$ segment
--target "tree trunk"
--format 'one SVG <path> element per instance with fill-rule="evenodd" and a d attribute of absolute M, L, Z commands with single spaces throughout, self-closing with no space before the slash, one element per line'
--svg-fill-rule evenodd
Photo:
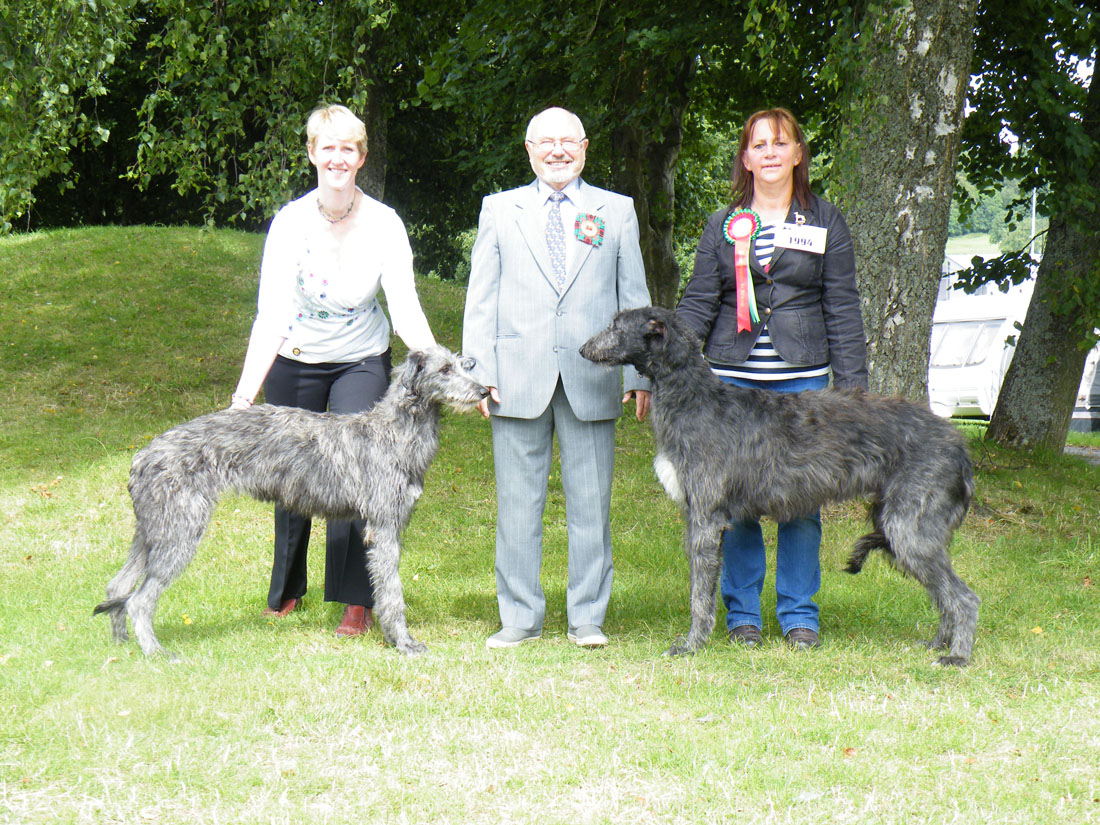
<path fill-rule="evenodd" d="M 1002 444 L 1027 448 L 1063 450 L 1088 351 L 1082 343 L 1095 324 L 1100 323 L 1100 307 L 1095 306 L 1095 288 L 1090 293 L 1087 284 L 1095 284 L 1100 260 L 1100 232 L 1097 228 L 1096 204 L 1090 195 L 1100 188 L 1100 86 L 1092 76 L 1081 123 L 1093 146 L 1091 155 L 1079 162 L 1080 178 L 1064 181 L 1052 202 L 1064 208 L 1050 220 L 1044 256 L 1036 275 L 1035 287 L 1013 359 L 1004 380 L 988 431 L 988 437 Z M 1090 193 L 1086 205 L 1074 198 L 1074 191 Z"/>
<path fill-rule="evenodd" d="M 864 325 L 868 340 L 868 365 L 871 390 L 915 399 L 926 398 L 931 326 L 947 235 L 965 93 L 973 44 L 976 0 L 913 0 L 894 6 L 888 15 L 863 19 L 859 52 L 860 76 L 846 89 L 851 105 L 833 171 L 831 191 L 846 214 L 853 235 Z"/>
<path fill-rule="evenodd" d="M 988 430 L 988 438 L 1003 444 L 1031 449 L 1042 448 L 1060 451 L 1064 447 L 1088 350 L 1078 345 L 1081 337 L 1072 333 L 1073 319 L 1065 317 L 1054 308 L 1052 299 L 1060 285 L 1082 276 L 1082 270 L 1096 268 L 1097 240 L 1095 233 L 1076 232 L 1061 215 L 1051 220 L 1047 238 L 1047 250 L 1036 276 L 1036 284 L 1012 362 L 1006 374 Z"/>
<path fill-rule="evenodd" d="M 380 84 L 365 80 L 367 84 L 367 101 L 366 110 L 361 115 L 366 125 L 368 138 L 368 156 L 358 176 L 358 183 L 366 194 L 382 202 L 384 196 L 387 161 L 388 131 L 388 110 L 386 105 L 384 88 Z"/>
<path fill-rule="evenodd" d="M 673 247 L 675 187 L 675 169 L 683 138 L 683 119 L 688 103 L 688 88 L 694 65 L 694 59 L 686 59 L 668 68 L 657 64 L 639 65 L 626 71 L 612 107 L 612 117 L 616 124 L 612 130 L 613 153 L 621 161 L 615 170 L 616 187 L 619 191 L 632 197 L 639 222 L 641 247 L 651 299 L 654 304 L 670 307 L 674 306 L 679 286 L 680 274 Z M 648 103 L 653 119 L 637 118 L 643 102 Z"/>

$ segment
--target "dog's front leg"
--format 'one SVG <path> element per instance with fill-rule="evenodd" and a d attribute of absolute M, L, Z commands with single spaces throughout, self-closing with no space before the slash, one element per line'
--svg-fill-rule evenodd
<path fill-rule="evenodd" d="M 705 644 L 713 630 L 715 622 L 716 593 L 721 561 L 720 544 L 724 523 L 720 521 L 701 523 L 686 516 L 685 549 L 689 563 L 690 581 L 690 609 L 691 623 L 687 638 L 678 641 L 666 651 L 666 655 L 674 656 L 694 653 Z"/>
<path fill-rule="evenodd" d="M 396 530 L 376 529 L 371 534 L 371 544 L 368 550 L 368 565 L 373 583 L 375 603 L 374 612 L 386 641 L 394 646 L 401 652 L 408 655 L 416 655 L 426 652 L 427 646 L 412 637 L 407 629 L 403 593 L 398 570 L 400 554 L 399 534 Z"/>

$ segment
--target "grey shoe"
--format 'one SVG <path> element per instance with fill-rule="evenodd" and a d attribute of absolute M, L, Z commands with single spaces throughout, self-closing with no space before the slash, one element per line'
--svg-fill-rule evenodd
<path fill-rule="evenodd" d="M 760 644 L 762 640 L 761 630 L 753 625 L 740 625 L 729 630 L 728 636 L 731 643 L 740 644 L 748 648 L 753 648 Z"/>
<path fill-rule="evenodd" d="M 817 632 L 812 629 L 801 627 L 791 629 L 785 636 L 788 645 L 795 650 L 805 650 L 820 647 L 821 643 Z"/>
<path fill-rule="evenodd" d="M 515 647 L 527 642 L 535 641 L 541 637 L 541 630 L 525 630 L 513 627 L 506 627 L 487 639 L 486 647 L 491 649 L 508 648 Z"/>
<path fill-rule="evenodd" d="M 599 626 L 591 625 L 584 625 L 570 630 L 567 634 L 567 639 L 581 647 L 602 647 L 607 645 L 609 640 L 603 633 Z"/>

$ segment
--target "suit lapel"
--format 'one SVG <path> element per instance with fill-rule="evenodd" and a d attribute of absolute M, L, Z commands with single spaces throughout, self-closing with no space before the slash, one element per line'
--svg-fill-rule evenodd
<path fill-rule="evenodd" d="M 544 227 L 541 220 L 541 205 L 539 201 L 537 185 L 534 183 L 518 191 L 515 203 L 517 228 L 543 276 L 553 289 L 557 292 L 557 285 L 547 247 Z"/>
<path fill-rule="evenodd" d="M 543 210 L 536 183 L 518 191 L 515 203 L 517 226 L 524 241 L 547 283 L 557 292 L 557 284 L 546 243 L 545 230 L 542 219 Z M 562 213 L 567 244 L 577 244 L 581 249 L 575 249 L 572 256 L 567 255 L 567 270 L 562 295 L 566 293 L 595 249 L 594 245 L 578 241 L 572 230 L 579 213 L 594 214 L 607 220 L 607 203 L 603 190 L 591 186 L 580 180 L 577 198 L 583 206 L 566 205 Z"/>
<path fill-rule="evenodd" d="M 603 191 L 588 185 L 582 179 L 579 183 L 580 187 L 579 200 L 582 206 L 574 208 L 569 212 L 565 213 L 566 243 L 571 244 L 577 244 L 580 248 L 573 256 L 567 270 L 563 294 L 569 289 L 595 248 L 592 244 L 580 242 L 574 234 L 574 225 L 579 214 L 593 214 L 607 220 L 606 210 L 606 201 L 603 195 Z"/>

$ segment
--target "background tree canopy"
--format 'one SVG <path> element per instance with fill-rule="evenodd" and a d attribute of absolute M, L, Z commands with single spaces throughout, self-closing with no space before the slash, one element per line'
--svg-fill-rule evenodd
<path fill-rule="evenodd" d="M 451 277 L 464 273 L 481 196 L 531 178 L 521 139 L 528 117 L 549 104 L 564 105 L 580 114 L 592 141 L 586 178 L 634 197 L 654 302 L 674 304 L 705 216 L 728 198 L 728 174 L 740 124 L 755 109 L 779 104 L 794 110 L 811 137 L 813 188 L 844 207 L 856 240 L 874 387 L 918 398 L 925 390 L 929 327 L 946 235 L 966 228 L 1004 234 L 1002 249 L 1020 248 L 1034 191 L 1042 220 L 1050 219 L 1047 286 L 1040 291 L 1055 320 L 1034 363 L 1086 349 L 1100 320 L 1100 259 L 1092 172 L 1100 155 L 1095 127 L 1085 115 L 1096 42 L 1096 4 L 1064 0 L 863 0 L 859 3 L 763 0 L 612 3 L 602 0 L 575 10 L 550 1 L 457 0 L 446 5 L 422 0 L 246 0 L 191 5 L 166 0 L 0 0 L 0 221 L 6 231 L 85 223 L 215 223 L 261 229 L 280 205 L 313 185 L 302 134 L 307 112 L 321 102 L 343 101 L 367 121 L 371 150 L 360 185 L 396 208 L 408 224 L 421 271 Z M 963 279 L 969 284 L 1021 276 L 1010 255 Z M 1066 411 L 1063 394 L 1026 402 Z M 1040 366 L 1027 373 L 1044 382 Z"/>

